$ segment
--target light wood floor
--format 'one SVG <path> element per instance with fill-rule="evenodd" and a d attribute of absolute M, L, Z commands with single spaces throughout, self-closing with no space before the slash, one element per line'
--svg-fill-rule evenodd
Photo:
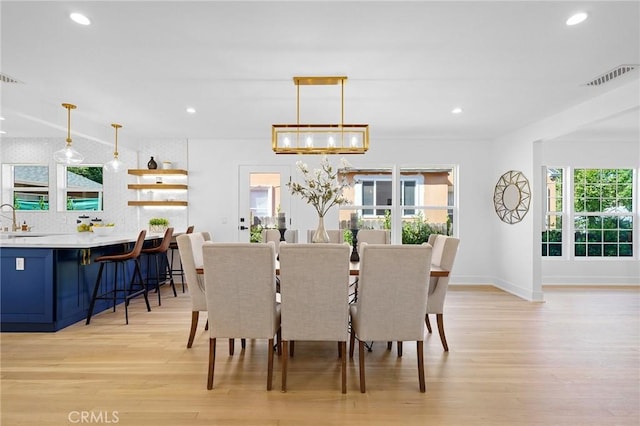
<path fill-rule="evenodd" d="M 445 325 L 451 352 L 444 353 L 436 331 L 425 340 L 427 393 L 419 394 L 414 343 L 404 343 L 404 356 L 399 359 L 380 342 L 367 355 L 367 394 L 358 392 L 357 357 L 348 362 L 348 394 L 340 394 L 340 366 L 335 343 L 298 343 L 288 371 L 288 393 L 280 393 L 280 364 L 276 356 L 274 391 L 266 392 L 266 341 L 249 341 L 243 354 L 236 343 L 236 355 L 228 357 L 226 342 L 219 346 L 214 390 L 206 391 L 208 342 L 203 319 L 193 349 L 185 349 L 190 315 L 187 293 L 173 298 L 166 287 L 161 308 L 152 297 L 152 312 L 146 312 L 140 299 L 131 303 L 129 325 L 124 325 L 124 309 L 96 315 L 88 327 L 81 322 L 56 333 L 3 333 L 1 337 L 1 424 L 7 426 L 80 424 L 80 411 L 93 415 L 93 423 L 128 425 L 404 425 L 640 425 L 640 291 L 636 288 L 545 288 L 546 303 L 531 303 L 490 287 L 455 287 L 450 290 L 446 304 Z"/>

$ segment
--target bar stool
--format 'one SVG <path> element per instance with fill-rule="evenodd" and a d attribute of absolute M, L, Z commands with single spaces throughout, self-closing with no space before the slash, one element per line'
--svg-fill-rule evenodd
<path fill-rule="evenodd" d="M 182 292 L 185 293 L 185 286 L 184 271 L 181 260 L 179 255 L 179 261 L 180 267 L 174 269 L 173 264 L 174 266 L 174 260 L 175 252 L 179 250 L 177 243 L 174 238 L 170 243 L 169 248 L 171 251 L 171 262 L 170 271 L 172 278 L 174 274 L 179 274 L 181 278 L 182 288 Z M 193 233 L 194 229 L 194 225 L 190 225 L 186 230 L 185 234 L 189 234 Z"/>
<path fill-rule="evenodd" d="M 172 239 L 173 229 L 168 227 L 160 244 L 155 247 L 143 248 L 140 253 L 147 255 L 147 286 L 149 286 L 151 280 L 153 280 L 150 264 L 153 257 L 155 265 L 155 284 L 159 305 L 161 305 L 161 297 L 160 286 L 169 282 L 173 290 L 174 297 L 177 297 L 175 286 L 167 254 Z M 160 271 L 162 268 L 162 281 Z M 159 267 L 161 263 L 163 267 Z"/>
<path fill-rule="evenodd" d="M 125 314 L 126 324 L 128 324 L 128 308 L 129 300 L 143 294 L 148 311 L 151 310 L 148 299 L 148 290 L 145 282 L 142 277 L 139 260 L 139 258 L 146 236 L 146 230 L 142 230 L 139 234 L 133 250 L 127 253 L 112 255 L 104 255 L 96 258 L 94 262 L 100 262 L 100 266 L 97 279 L 95 284 L 90 303 L 86 322 L 87 326 L 89 324 L 92 316 L 96 300 L 113 300 L 113 310 L 115 313 L 118 293 L 124 294 Z M 108 289 L 102 293 L 98 295 L 102 282 L 102 276 L 105 266 L 111 263 L 114 265 L 114 280 L 112 289 Z M 134 269 L 128 289 L 126 287 L 126 266 L 128 261 L 134 261 Z M 118 285 L 118 266 L 122 267 L 122 289 Z M 141 287 L 134 291 L 135 284 Z M 136 283 L 136 278 L 138 278 L 138 282 Z"/>

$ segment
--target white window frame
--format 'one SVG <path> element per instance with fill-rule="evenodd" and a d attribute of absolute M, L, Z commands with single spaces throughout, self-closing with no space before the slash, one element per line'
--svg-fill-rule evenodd
<path fill-rule="evenodd" d="M 14 197 L 15 192 L 46 192 L 48 199 L 48 209 L 40 210 L 17 210 L 23 213 L 45 213 L 51 211 L 52 207 L 52 196 L 49 164 L 35 164 L 17 163 L 15 164 L 2 164 L 2 180 L 3 184 L 2 193 L 3 195 L 1 204 L 7 204 L 14 205 Z M 15 177 L 15 167 L 47 167 L 47 186 L 39 187 L 16 187 L 14 179 Z"/>
<path fill-rule="evenodd" d="M 67 167 L 99 167 L 103 168 L 103 177 L 104 175 L 104 164 L 83 164 L 76 166 L 70 166 L 58 164 L 57 171 L 57 194 L 58 198 L 57 209 L 60 212 L 102 212 L 105 210 L 104 201 L 104 180 L 102 184 L 102 188 L 98 189 L 92 188 L 88 191 L 93 192 L 97 192 L 102 208 L 98 210 L 87 210 L 79 209 L 67 210 L 67 197 L 69 192 L 77 192 L 77 190 L 67 188 Z"/>

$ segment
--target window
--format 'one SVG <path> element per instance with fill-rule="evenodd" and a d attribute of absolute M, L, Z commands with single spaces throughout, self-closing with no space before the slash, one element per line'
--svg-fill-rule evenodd
<path fill-rule="evenodd" d="M 38 211 L 49 210 L 49 168 L 45 165 L 3 165 L 3 181 L 10 185 L 5 189 L 7 194 L 11 194 L 11 199 L 3 199 L 3 203 L 12 204 L 16 210 L 31 211 Z"/>
<path fill-rule="evenodd" d="M 378 180 L 366 180 L 361 182 L 362 204 L 368 206 L 392 205 L 392 191 L 390 178 L 382 178 Z M 363 209 L 363 216 L 374 216 L 374 209 Z M 375 209 L 375 216 L 384 216 L 385 212 L 385 209 Z"/>
<path fill-rule="evenodd" d="M 252 172 L 249 177 L 250 182 L 249 197 L 250 199 L 251 225 L 260 225 L 263 227 L 273 228 L 277 225 L 275 223 L 277 211 L 280 206 L 280 188 L 281 176 L 277 173 L 268 173 Z"/>
<path fill-rule="evenodd" d="M 573 219 L 575 236 L 574 253 L 576 257 L 633 257 L 633 245 L 632 241 L 633 225 L 633 169 L 575 169 L 573 178 L 574 184 L 574 215 Z"/>
<path fill-rule="evenodd" d="M 545 229 L 542 234 L 542 256 L 562 256 L 562 230 L 563 208 L 563 168 L 547 168 L 546 179 L 546 202 Z"/>
<path fill-rule="evenodd" d="M 341 228 L 349 228 L 349 215 L 354 212 L 358 214 L 361 228 L 390 229 L 393 218 L 393 212 L 401 212 L 402 244 L 417 244 L 427 241 L 429 235 L 433 233 L 452 235 L 453 229 L 455 205 L 454 167 L 439 168 L 422 167 L 418 168 L 402 168 L 394 184 L 392 169 L 351 169 L 347 177 L 354 182 L 351 206 L 341 207 Z M 398 185 L 399 202 L 394 202 L 392 195 L 394 185 Z"/>
<path fill-rule="evenodd" d="M 60 211 L 103 211 L 103 166 L 64 166 L 60 165 L 58 173 L 58 182 L 63 186 L 59 188 L 61 194 L 59 206 Z"/>
<path fill-rule="evenodd" d="M 572 253 L 575 258 L 612 257 L 633 257 L 633 224 L 634 210 L 633 201 L 634 171 L 630 169 L 584 169 L 554 168 L 548 167 L 546 175 L 546 201 L 545 228 L 542 233 L 542 257 L 559 257 L 566 253 Z M 566 191 L 567 182 L 572 183 L 572 191 Z M 569 214 L 567 206 L 574 206 Z M 568 238 L 573 232 L 573 238 Z"/>

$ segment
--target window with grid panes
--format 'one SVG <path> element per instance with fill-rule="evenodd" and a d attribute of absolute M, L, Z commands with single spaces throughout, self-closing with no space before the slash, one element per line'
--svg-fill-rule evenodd
<path fill-rule="evenodd" d="M 574 190 L 574 213 L 573 217 L 574 227 L 574 256 L 579 257 L 633 257 L 633 169 L 575 169 L 573 174 Z"/>

